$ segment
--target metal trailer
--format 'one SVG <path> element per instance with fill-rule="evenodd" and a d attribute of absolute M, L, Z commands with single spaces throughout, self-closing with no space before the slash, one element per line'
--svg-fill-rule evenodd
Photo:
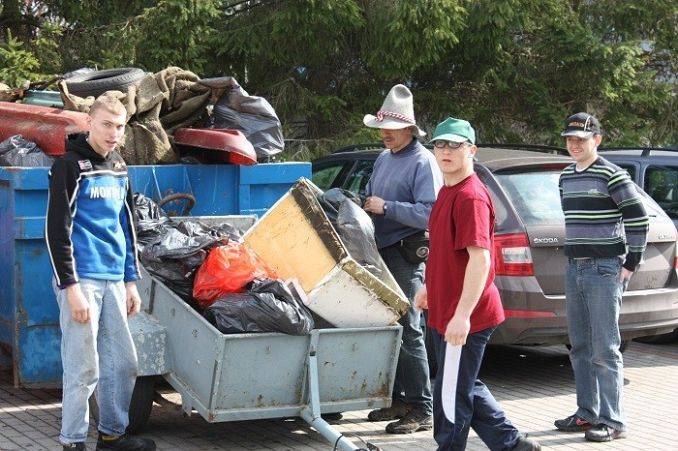
<path fill-rule="evenodd" d="M 207 422 L 215 422 L 294 417 L 301 417 L 327 439 L 336 449 L 347 450 L 366 449 L 369 444 L 357 446 L 322 420 L 321 414 L 390 406 L 402 331 L 400 326 L 357 328 L 317 329 L 305 336 L 294 336 L 277 333 L 222 334 L 160 281 L 143 270 L 143 278 L 138 282 L 143 308 L 130 322 L 139 360 L 139 377 L 130 412 L 130 419 L 136 429 L 142 427 L 150 415 L 154 391 L 153 376 L 161 375 L 181 396 L 183 413 L 190 415 L 195 409 Z"/>
<path fill-rule="evenodd" d="M 61 386 L 60 334 L 57 305 L 51 285 L 52 273 L 44 237 L 45 217 L 48 189 L 48 168 L 0 167 L 0 366 L 13 368 L 14 385 L 35 388 L 53 388 Z M 200 216 L 231 215 L 262 215 L 301 177 L 310 177 L 310 163 L 273 163 L 250 166 L 224 165 L 182 165 L 128 166 L 133 189 L 159 202 L 183 198 L 196 200 L 190 214 Z M 186 204 L 179 201 L 165 205 L 166 209 L 182 211 Z M 63 123 L 44 128 L 57 135 Z"/>
<path fill-rule="evenodd" d="M 301 416 L 340 450 L 360 449 L 323 421 L 319 414 L 390 406 L 401 335 L 400 326 L 314 330 L 310 335 L 258 334 L 223 335 L 157 279 L 146 274 L 139 283 L 145 309 L 130 322 L 139 356 L 140 370 L 130 412 L 130 421 L 138 428 L 147 420 L 152 406 L 157 376 L 161 374 L 180 395 L 185 413 L 195 410 L 209 422 Z M 16 386 L 55 387 L 60 385 L 61 371 L 59 344 L 58 310 L 50 286 L 51 273 L 44 243 L 44 220 L 47 192 L 47 168 L 0 168 L 0 227 L 3 231 L 0 241 L 0 349 L 12 357 L 0 362 L 12 364 Z M 299 177 L 310 174 L 310 164 L 284 163 L 251 166 L 203 165 L 131 166 L 129 172 L 135 189 L 159 201 L 181 194 L 198 200 L 192 213 L 215 221 L 220 214 L 263 214 Z"/>

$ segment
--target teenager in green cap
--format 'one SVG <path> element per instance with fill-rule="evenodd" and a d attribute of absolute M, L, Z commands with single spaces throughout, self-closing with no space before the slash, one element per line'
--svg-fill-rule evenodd
<path fill-rule="evenodd" d="M 474 171 L 473 158 L 477 151 L 475 144 L 475 132 L 468 121 L 448 118 L 437 126 L 432 139 L 436 161 L 443 173 L 444 183 L 433 206 L 429 221 L 430 249 L 425 275 L 426 284 L 415 296 L 415 307 L 429 310 L 428 325 L 433 338 L 439 367 L 433 393 L 434 437 L 440 450 L 464 450 L 471 426 L 491 450 L 540 450 L 539 444 L 523 436 L 508 420 L 499 404 L 478 377 L 486 344 L 495 328 L 504 321 L 504 314 L 498 290 L 494 284 L 493 241 L 495 215 L 489 192 Z"/>

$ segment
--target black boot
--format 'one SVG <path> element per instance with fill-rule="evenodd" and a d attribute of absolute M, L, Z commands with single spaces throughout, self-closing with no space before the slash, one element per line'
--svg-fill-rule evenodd
<path fill-rule="evenodd" d="M 78 442 L 80 443 L 66 444 L 62 444 L 63 448 L 63 451 L 86 451 L 85 443 L 83 442 Z"/>
<path fill-rule="evenodd" d="M 388 424 L 385 429 L 387 433 L 394 434 L 408 434 L 420 431 L 427 431 L 433 429 L 432 416 L 421 409 L 416 408 L 411 410 L 399 420 Z"/>
<path fill-rule="evenodd" d="M 126 434 L 121 436 L 111 436 L 100 433 L 98 438 L 96 450 L 137 451 L 156 451 L 156 446 L 154 441 L 145 438 L 131 437 Z"/>

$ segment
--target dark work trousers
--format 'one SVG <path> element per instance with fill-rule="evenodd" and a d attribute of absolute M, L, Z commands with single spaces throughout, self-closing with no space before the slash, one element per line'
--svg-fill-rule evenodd
<path fill-rule="evenodd" d="M 432 399 L 427 356 L 424 340 L 424 334 L 421 326 L 422 314 L 411 306 L 409 310 L 399 321 L 403 328 L 402 341 L 396 372 L 393 394 L 393 399 L 401 401 L 413 407 L 421 409 L 428 414 L 432 414 Z M 412 305 L 415 293 L 423 286 L 424 264 L 413 264 L 405 261 L 397 247 L 391 246 L 380 249 L 381 256 L 400 287 Z"/>
<path fill-rule="evenodd" d="M 442 402 L 442 391 L 446 344 L 442 335 L 435 329 L 429 328 L 428 332 L 432 334 L 438 360 L 438 370 L 433 393 L 434 423 L 434 435 L 439 451 L 460 451 L 465 449 L 470 428 L 474 430 L 491 451 L 509 450 L 517 444 L 519 437 L 519 432 L 507 419 L 504 412 L 487 387 L 478 378 L 486 345 L 495 328 L 490 328 L 471 334 L 467 338 L 466 344 L 462 347 L 456 388 L 455 423 L 450 423 L 444 414 Z"/>

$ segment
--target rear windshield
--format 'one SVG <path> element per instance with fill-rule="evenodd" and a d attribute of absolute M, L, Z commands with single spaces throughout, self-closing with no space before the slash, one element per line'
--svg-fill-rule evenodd
<path fill-rule="evenodd" d="M 496 178 L 509 197 L 512 204 L 523 221 L 527 225 L 564 224 L 564 216 L 561 208 L 558 183 L 561 170 L 551 171 L 507 172 L 494 173 Z"/>
<path fill-rule="evenodd" d="M 512 204 L 523 221 L 527 225 L 541 225 L 564 224 L 564 215 L 561 207 L 558 183 L 561 170 L 551 171 L 507 172 L 494 174 L 496 178 L 509 197 Z M 641 189 L 637 187 L 651 221 L 657 218 L 666 218 L 666 213 Z"/>

